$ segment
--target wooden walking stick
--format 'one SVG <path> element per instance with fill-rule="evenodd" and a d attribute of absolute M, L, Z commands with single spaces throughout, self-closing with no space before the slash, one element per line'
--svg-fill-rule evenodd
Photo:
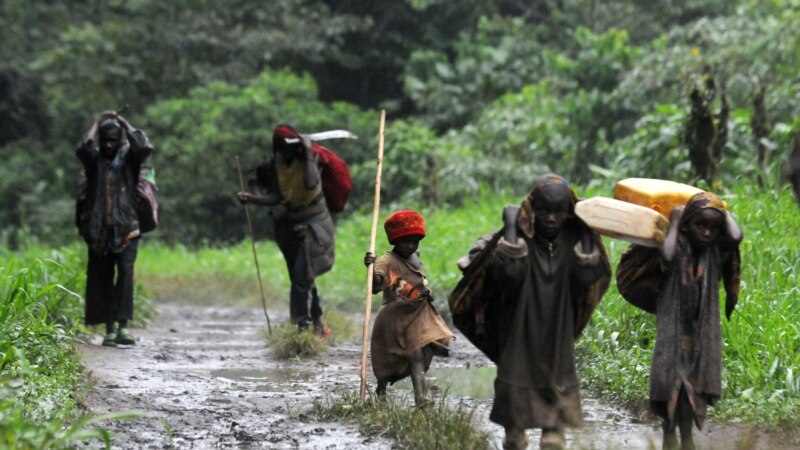
<path fill-rule="evenodd" d="M 366 376 L 367 344 L 369 333 L 369 327 L 371 311 L 374 267 L 374 263 L 368 266 L 365 308 L 365 317 L 363 326 L 362 341 L 361 368 L 360 400 L 365 400 L 366 392 Z M 376 236 L 379 211 L 380 197 L 381 177 L 384 143 L 385 110 L 381 110 L 379 136 L 379 142 L 376 175 L 374 201 L 371 232 L 370 237 L 369 252 L 374 254 L 376 243 Z"/>
<path fill-rule="evenodd" d="M 260 268 L 257 256 L 254 233 L 249 209 L 249 205 L 245 203 L 244 206 L 246 218 L 248 226 L 257 275 L 263 310 L 267 323 L 269 336 L 272 333 L 270 319 L 267 312 L 266 301 L 260 272 Z M 237 155 L 236 160 L 241 191 L 245 192 L 244 182 L 239 158 Z"/>

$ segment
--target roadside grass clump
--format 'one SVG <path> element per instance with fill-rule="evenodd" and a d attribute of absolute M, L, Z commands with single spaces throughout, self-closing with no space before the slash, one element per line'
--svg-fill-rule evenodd
<path fill-rule="evenodd" d="M 313 335 L 311 327 L 302 331 L 293 323 L 286 321 L 272 328 L 272 334 L 266 336 L 267 342 L 273 353 L 278 359 L 295 359 L 307 357 L 316 357 L 327 349 L 327 344 Z"/>
<path fill-rule="evenodd" d="M 329 344 L 335 345 L 352 340 L 358 336 L 360 342 L 360 335 L 357 331 L 356 325 L 353 321 L 340 311 L 331 308 L 326 310 L 324 314 L 323 319 L 330 328 L 331 330 L 331 335 L 326 339 Z"/>
<path fill-rule="evenodd" d="M 323 318 L 331 330 L 331 334 L 323 340 L 314 336 L 312 327 L 302 331 L 294 324 L 289 321 L 284 322 L 273 327 L 271 337 L 265 330 L 265 335 L 267 342 L 275 356 L 281 359 L 292 359 L 308 357 L 316 357 L 327 349 L 329 345 L 335 345 L 355 338 L 357 333 L 354 322 L 336 309 L 327 309 Z"/>
<path fill-rule="evenodd" d="M 492 448 L 490 434 L 476 429 L 474 423 L 474 411 L 459 403 L 454 407 L 448 404 L 445 395 L 428 408 L 416 409 L 410 400 L 388 396 L 382 399 L 372 396 L 361 402 L 356 391 L 344 391 L 339 394 L 314 400 L 310 414 L 318 420 L 356 423 L 367 435 L 379 435 L 395 439 L 397 448 L 421 450 L 475 450 Z"/>

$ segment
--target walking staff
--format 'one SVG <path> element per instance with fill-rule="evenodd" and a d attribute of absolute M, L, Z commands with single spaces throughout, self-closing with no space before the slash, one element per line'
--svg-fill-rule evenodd
<path fill-rule="evenodd" d="M 365 315 L 362 337 L 362 349 L 360 371 L 361 380 L 360 389 L 360 398 L 363 402 L 366 392 L 366 370 L 367 346 L 369 335 L 369 327 L 371 311 L 374 264 L 370 264 L 368 268 L 366 288 Z M 372 222 L 370 237 L 369 252 L 374 254 L 376 245 L 376 237 L 378 221 L 380 198 L 381 175 L 384 145 L 385 110 L 382 110 L 380 118 L 378 155 L 377 162 L 374 200 Z"/>

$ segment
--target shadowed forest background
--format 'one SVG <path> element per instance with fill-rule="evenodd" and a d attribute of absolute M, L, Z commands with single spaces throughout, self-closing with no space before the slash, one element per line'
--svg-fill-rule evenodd
<path fill-rule="evenodd" d="M 248 1 L 5 1 L 0 10 L 0 235 L 12 247 L 30 236 L 55 244 L 74 241 L 73 209 L 78 163 L 72 150 L 99 111 L 126 107 L 125 117 L 147 132 L 157 151 L 148 162 L 155 167 L 160 191 L 161 225 L 152 238 L 186 244 L 239 242 L 245 235 L 241 210 L 232 193 L 237 190 L 236 155 L 250 171 L 269 154 L 272 127 L 286 122 L 305 132 L 346 127 L 361 139 L 329 143 L 351 165 L 355 188 L 343 217 L 371 205 L 379 109 L 388 110 L 383 203 L 457 206 L 483 188 L 522 195 L 536 175 L 554 170 L 580 186 L 605 185 L 629 176 L 668 178 L 722 189 L 746 178 L 769 190 L 782 185 L 781 172 L 800 118 L 800 11 L 797 0 L 573 1 L 345 1 L 300 0 Z"/>

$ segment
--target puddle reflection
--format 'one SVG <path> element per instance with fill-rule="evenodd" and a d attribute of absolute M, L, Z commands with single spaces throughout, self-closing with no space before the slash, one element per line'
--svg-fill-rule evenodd
<path fill-rule="evenodd" d="M 466 368 L 462 367 L 452 368 L 432 368 L 425 374 L 429 389 L 436 387 L 444 394 L 486 400 L 491 400 L 494 396 L 494 380 L 496 376 L 496 367 L 480 367 Z M 400 389 L 413 390 L 409 377 L 395 384 Z"/>
<path fill-rule="evenodd" d="M 298 383 L 310 382 L 314 378 L 311 373 L 290 368 L 264 369 L 256 369 L 234 368 L 232 369 L 219 369 L 211 371 L 211 377 L 218 378 L 238 382 L 259 384 L 257 390 L 266 391 L 287 391 L 292 386 Z"/>

